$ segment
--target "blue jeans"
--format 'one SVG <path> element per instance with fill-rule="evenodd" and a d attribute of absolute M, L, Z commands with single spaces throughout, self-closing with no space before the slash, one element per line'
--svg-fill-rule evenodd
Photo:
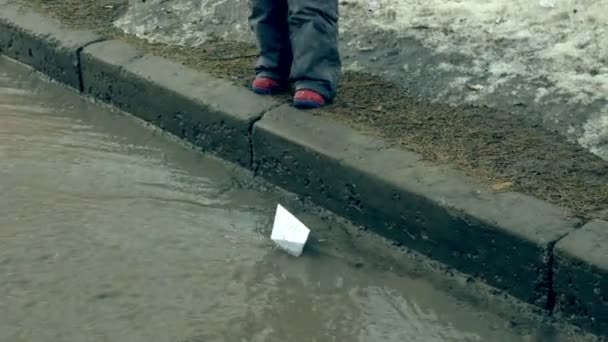
<path fill-rule="evenodd" d="M 315 90 L 329 100 L 335 97 L 341 70 L 341 62 L 337 44 L 338 34 L 338 0 L 250 0 L 251 11 L 250 24 L 257 40 L 260 56 L 256 64 L 256 75 L 272 78 L 276 80 L 289 80 L 294 82 L 296 90 L 303 89 Z"/>

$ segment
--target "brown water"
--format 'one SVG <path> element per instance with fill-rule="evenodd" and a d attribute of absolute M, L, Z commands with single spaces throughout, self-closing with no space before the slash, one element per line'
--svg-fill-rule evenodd
<path fill-rule="evenodd" d="M 195 152 L 134 119 L 85 100 L 73 92 L 43 80 L 24 67 L 0 58 L 0 341 L 163 341 L 172 342 L 245 341 L 451 341 L 569 341 L 570 337 L 558 337 L 561 333 L 539 334 L 540 325 L 503 319 L 498 315 L 462 300 L 441 277 L 427 276 L 422 266 L 395 262 L 418 259 L 354 229 L 337 218 L 252 179 L 241 169 Z M 315 241 L 301 258 L 292 258 L 275 249 L 268 238 L 273 211 L 278 200 L 288 205 L 313 228 Z"/>

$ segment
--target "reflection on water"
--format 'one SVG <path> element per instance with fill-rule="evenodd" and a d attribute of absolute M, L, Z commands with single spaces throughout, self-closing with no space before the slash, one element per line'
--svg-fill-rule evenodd
<path fill-rule="evenodd" d="M 252 185 L 246 175 L 235 167 L 196 153 L 131 119 L 88 102 L 68 90 L 43 82 L 21 67 L 0 58 L 0 317 L 0 341 L 404 341 L 517 341 L 523 338 L 502 320 L 488 312 L 479 311 L 436 288 L 429 282 L 347 262 L 362 255 L 356 247 L 342 248 L 337 258 L 331 251 L 340 224 L 336 221 L 317 219 L 309 212 L 315 231 L 324 231 L 330 242 L 315 253 L 309 252 L 297 260 L 279 252 L 267 240 L 268 229 L 276 202 L 284 194 Z"/>

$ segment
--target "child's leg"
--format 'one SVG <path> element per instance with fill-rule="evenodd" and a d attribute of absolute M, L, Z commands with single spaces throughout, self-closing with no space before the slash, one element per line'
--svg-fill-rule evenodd
<path fill-rule="evenodd" d="M 255 70 L 258 77 L 267 77 L 279 81 L 286 81 L 289 76 L 292 60 L 292 56 L 287 19 L 287 0 L 250 0 L 251 12 L 249 20 L 260 50 L 260 57 L 256 64 Z"/>
<path fill-rule="evenodd" d="M 296 90 L 308 89 L 320 94 L 329 101 L 335 96 L 341 69 L 341 63 L 337 45 L 338 33 L 338 0 L 288 0 L 289 14 L 288 18 L 293 55 L 293 62 L 290 76 L 296 85 Z"/>

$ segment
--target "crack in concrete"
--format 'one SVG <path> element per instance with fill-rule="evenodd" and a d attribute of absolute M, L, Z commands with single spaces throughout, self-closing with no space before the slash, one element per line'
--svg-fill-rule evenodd
<path fill-rule="evenodd" d="M 556 245 L 562 240 L 568 236 L 576 230 L 579 229 L 589 222 L 581 220 L 574 225 L 575 230 L 569 232 L 564 234 L 557 239 L 549 243 L 549 258 L 547 264 L 547 275 L 546 279 L 547 283 L 546 286 L 547 290 L 545 308 L 547 311 L 549 317 L 553 316 L 556 307 L 557 301 L 557 296 L 554 285 L 555 249 Z"/>
<path fill-rule="evenodd" d="M 255 178 L 257 175 L 257 165 L 255 165 L 255 147 L 253 139 L 254 130 L 257 123 L 263 119 L 266 113 L 268 113 L 279 107 L 283 105 L 283 104 L 278 103 L 256 117 L 252 119 L 249 124 L 248 133 L 248 137 L 250 153 L 249 169 L 253 174 Z"/>
<path fill-rule="evenodd" d="M 556 295 L 554 287 L 554 250 L 557 243 L 561 238 L 554 242 L 549 245 L 549 258 L 547 264 L 547 273 L 546 277 L 547 285 L 546 283 L 547 290 L 545 308 L 548 312 L 548 316 L 552 316 L 554 312 L 556 304 Z"/>
<path fill-rule="evenodd" d="M 104 37 L 92 41 L 87 43 L 80 47 L 76 50 L 76 68 L 78 76 L 78 91 L 81 93 L 85 92 L 84 91 L 84 87 L 82 67 L 81 59 L 82 53 L 84 49 L 94 44 L 106 41 L 108 40 L 108 39 Z"/>

